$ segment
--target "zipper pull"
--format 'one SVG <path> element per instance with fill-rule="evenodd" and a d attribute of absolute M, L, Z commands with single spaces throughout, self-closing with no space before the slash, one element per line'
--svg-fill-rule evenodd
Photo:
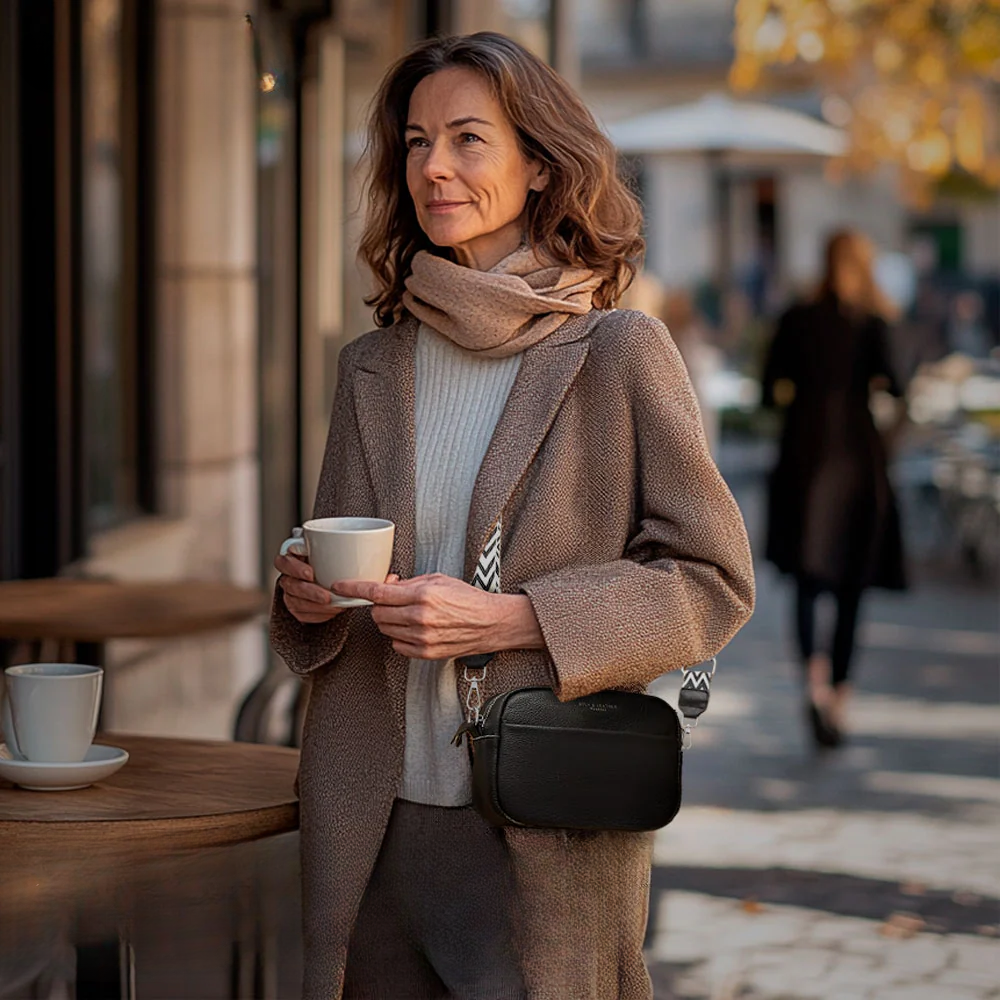
<path fill-rule="evenodd" d="M 469 734 L 470 741 L 478 738 L 480 731 L 480 725 L 476 722 L 465 722 L 458 728 L 451 741 L 451 744 L 456 747 L 461 747 L 462 743 L 462 736 Z"/>

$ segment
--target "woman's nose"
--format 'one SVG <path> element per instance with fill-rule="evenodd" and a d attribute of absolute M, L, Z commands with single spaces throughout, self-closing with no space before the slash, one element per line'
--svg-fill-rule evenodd
<path fill-rule="evenodd" d="M 453 165 L 447 149 L 447 145 L 436 141 L 428 150 L 424 161 L 423 172 L 426 179 L 432 182 L 436 182 L 450 179 L 454 174 Z"/>

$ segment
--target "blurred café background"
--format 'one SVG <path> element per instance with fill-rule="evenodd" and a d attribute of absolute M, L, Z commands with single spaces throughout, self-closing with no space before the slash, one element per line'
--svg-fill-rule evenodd
<path fill-rule="evenodd" d="M 415 41 L 439 32 L 504 31 L 535 51 L 577 85 L 617 146 L 646 212 L 647 263 L 628 303 L 660 313 L 685 345 L 713 447 L 759 541 L 761 484 L 774 455 L 775 418 L 760 408 L 760 374 L 776 315 L 819 280 L 824 240 L 835 227 L 854 226 L 875 241 L 879 284 L 898 314 L 891 331 L 894 361 L 907 384 L 907 421 L 892 453 L 916 583 L 954 588 L 920 617 L 925 627 L 954 625 L 950 601 L 994 607 L 1000 570 L 1000 7 L 987 0 L 290 0 L 6 0 L 0 4 L 0 581 L 89 577 L 122 581 L 222 581 L 269 591 L 276 547 L 310 511 L 326 434 L 339 350 L 372 325 L 354 252 L 362 217 L 363 112 L 383 72 Z M 268 650 L 263 617 L 200 635 L 108 641 L 102 726 L 112 732 L 296 745 L 303 691 Z M 995 675 L 997 618 L 986 611 L 972 625 L 985 644 L 985 678 Z M 787 657 L 785 627 L 764 616 L 761 660 Z M 8 663 L 32 654 L 12 639 L 4 645 Z M 779 594 L 781 584 L 762 567 L 762 590 Z M 970 700 L 996 701 L 995 682 Z M 663 978 L 658 997 L 681 987 Z M 294 939 L 295 915 L 281 933 Z"/>

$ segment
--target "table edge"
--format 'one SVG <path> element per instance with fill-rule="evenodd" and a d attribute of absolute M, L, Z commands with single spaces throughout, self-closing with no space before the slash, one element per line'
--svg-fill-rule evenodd
<path fill-rule="evenodd" d="M 10 845 L 30 841 L 35 835 L 82 836 L 94 839 L 99 842 L 119 844 L 124 839 L 136 839 L 146 849 L 222 846 L 246 842 L 297 831 L 299 827 L 299 801 L 295 800 L 267 807 L 201 816 L 170 817 L 158 819 L 121 819 L 49 820 L 44 819 L 0 820 L 0 835 Z"/>

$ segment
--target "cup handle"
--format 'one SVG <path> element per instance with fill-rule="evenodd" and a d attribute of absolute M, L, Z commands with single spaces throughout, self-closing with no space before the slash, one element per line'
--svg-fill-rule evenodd
<path fill-rule="evenodd" d="M 298 556 L 307 557 L 307 551 L 303 528 L 299 527 L 292 528 L 292 536 L 283 541 L 280 547 L 279 554 L 283 556 L 290 553 Z"/>
<path fill-rule="evenodd" d="M 22 760 L 26 759 L 18 744 L 14 726 L 12 710 L 9 697 L 5 689 L 5 685 L 0 682 L 0 718 L 2 718 L 2 734 L 9 750 L 15 759 Z"/>

